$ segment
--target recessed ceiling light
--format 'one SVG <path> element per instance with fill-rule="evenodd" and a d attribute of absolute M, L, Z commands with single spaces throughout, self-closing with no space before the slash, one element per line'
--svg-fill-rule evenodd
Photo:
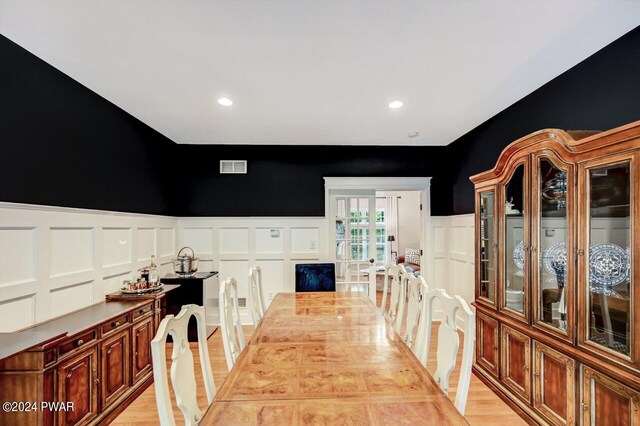
<path fill-rule="evenodd" d="M 233 105 L 233 101 L 228 98 L 224 97 L 222 97 L 217 99 L 218 104 L 219 104 L 223 106 L 228 106 L 226 107 Z"/>
<path fill-rule="evenodd" d="M 397 109 L 403 107 L 404 103 L 404 102 L 398 100 L 390 102 L 388 106 L 393 109 Z"/>

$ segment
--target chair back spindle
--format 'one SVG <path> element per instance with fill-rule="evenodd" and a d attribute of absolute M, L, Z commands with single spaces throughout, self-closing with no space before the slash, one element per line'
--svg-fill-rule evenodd
<path fill-rule="evenodd" d="M 437 299 L 442 310 L 442 317 L 438 328 L 437 351 L 437 365 L 434 378 L 446 395 L 449 391 L 449 381 L 451 373 L 455 367 L 460 343 L 458 332 L 457 319 L 463 320 L 462 328 L 464 341 L 462 359 L 460 365 L 460 372 L 456 391 L 455 406 L 462 415 L 465 410 L 471 376 L 471 370 L 475 337 L 475 315 L 471 310 L 468 304 L 459 296 L 452 297 L 442 289 L 437 289 L 426 292 L 426 320 L 424 326 L 424 346 L 418 357 L 426 367 L 428 361 L 431 331 L 433 321 L 434 303 Z"/>
<path fill-rule="evenodd" d="M 397 264 L 390 263 L 385 266 L 385 270 L 383 292 L 382 302 L 380 307 L 383 314 L 392 324 L 394 324 L 400 308 L 402 284 L 401 280 L 402 274 L 401 269 Z M 387 300 L 389 297 L 389 307 L 387 307 Z"/>
<path fill-rule="evenodd" d="M 249 272 L 250 299 L 251 309 L 251 313 L 254 326 L 257 326 L 263 317 L 266 310 L 266 306 L 264 299 L 262 284 L 262 269 L 258 266 L 253 266 Z"/>
<path fill-rule="evenodd" d="M 222 333 L 223 343 L 228 368 L 230 372 L 245 346 L 245 343 L 239 309 L 237 283 L 235 278 L 229 277 L 221 283 L 219 295 L 220 315 L 220 329 Z"/>
<path fill-rule="evenodd" d="M 183 415 L 186 425 L 197 425 L 204 414 L 197 405 L 197 389 L 194 368 L 194 360 L 188 339 L 188 323 L 192 316 L 196 318 L 197 324 L 199 358 L 208 401 L 210 405 L 216 393 L 207 345 L 205 313 L 204 307 L 193 305 L 184 305 L 177 316 L 167 315 L 159 325 L 157 333 L 151 343 L 151 347 L 153 363 L 153 372 L 156 394 L 156 400 L 161 426 L 175 426 L 175 420 L 171 404 L 167 374 L 166 347 L 167 336 L 171 335 L 173 343 L 170 374 L 172 385 L 176 399 L 176 403 Z"/>
<path fill-rule="evenodd" d="M 425 311 L 427 306 L 425 296 L 429 289 L 425 279 L 421 276 L 416 277 L 412 274 L 404 274 L 403 277 L 405 282 L 402 288 L 407 290 L 407 312 L 403 338 L 406 344 L 417 354 L 421 352 L 424 344 L 424 327 L 419 326 L 425 322 Z"/>

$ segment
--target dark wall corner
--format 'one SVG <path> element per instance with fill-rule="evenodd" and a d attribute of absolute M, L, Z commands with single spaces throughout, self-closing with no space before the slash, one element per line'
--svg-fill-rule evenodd
<path fill-rule="evenodd" d="M 3 36 L 0 36 L 0 139 L 4 161 L 0 171 L 0 201 L 142 213 L 171 215 L 175 206 L 172 192 L 166 190 L 173 177 L 166 169 L 166 160 L 172 158 L 175 143 L 108 101 Z"/>
<path fill-rule="evenodd" d="M 546 128 L 557 128 L 565 130 L 608 130 L 640 119 L 640 26 L 628 33 L 514 104 L 447 146 L 447 157 L 449 162 L 456 164 L 450 182 L 453 193 L 452 210 L 450 214 L 464 214 L 474 212 L 473 185 L 469 180 L 470 176 L 493 167 L 501 151 L 510 143 L 530 133 Z"/>

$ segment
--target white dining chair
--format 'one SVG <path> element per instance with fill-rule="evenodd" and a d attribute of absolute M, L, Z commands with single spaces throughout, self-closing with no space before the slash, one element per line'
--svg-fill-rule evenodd
<path fill-rule="evenodd" d="M 416 276 L 412 274 L 403 274 L 404 285 L 401 287 L 407 291 L 406 313 L 406 319 L 404 323 L 403 341 L 410 347 L 414 353 L 421 353 L 425 343 L 424 340 L 426 334 L 424 328 L 419 325 L 425 322 L 425 317 L 427 306 L 425 302 L 425 296 L 429 289 L 425 279 L 421 276 Z M 402 329 L 402 325 L 398 329 Z"/>
<path fill-rule="evenodd" d="M 239 309 L 237 283 L 235 278 L 230 277 L 221 282 L 219 294 L 220 318 L 220 329 L 222 333 L 223 343 L 228 369 L 231 370 L 245 346 L 245 342 L 242 327 Z"/>
<path fill-rule="evenodd" d="M 266 310 L 266 306 L 262 289 L 262 271 L 259 266 L 255 266 L 249 269 L 249 279 L 250 295 L 251 313 L 254 326 L 257 326 L 263 317 Z"/>
<path fill-rule="evenodd" d="M 171 335 L 173 344 L 170 375 L 177 406 L 183 414 L 185 425 L 189 426 L 198 424 L 203 414 L 197 403 L 197 390 L 194 369 L 194 361 L 188 338 L 188 323 L 192 316 L 196 318 L 198 338 L 198 349 L 200 362 L 208 403 L 211 404 L 216 393 L 207 345 L 205 314 L 204 307 L 193 305 L 184 305 L 177 316 L 167 315 L 160 323 L 156 334 L 151 343 L 153 370 L 157 406 L 161 426 L 175 426 L 175 420 L 171 403 L 167 373 L 166 350 L 166 344 L 167 336 Z"/>
<path fill-rule="evenodd" d="M 459 348 L 459 339 L 456 322 L 457 318 L 463 321 L 462 329 L 464 342 L 459 377 L 456 389 L 455 405 L 460 413 L 464 414 L 468 393 L 471 374 L 475 336 L 475 315 L 463 298 L 457 295 L 453 297 L 449 295 L 442 288 L 429 291 L 425 294 L 426 310 L 425 321 L 419 326 L 424 328 L 424 345 L 418 356 L 419 360 L 426 366 L 428 361 L 434 308 L 434 301 L 438 300 L 441 311 L 441 315 L 437 341 L 436 370 L 433 376 L 444 393 L 448 395 L 449 389 L 449 379 L 452 371 L 455 367 Z"/>
<path fill-rule="evenodd" d="M 383 290 L 383 294 L 380 308 L 384 316 L 394 325 L 399 312 L 403 293 L 402 288 L 402 281 L 403 269 L 399 266 L 393 263 L 389 263 L 385 267 Z M 389 307 L 387 307 L 387 298 L 390 299 Z"/>

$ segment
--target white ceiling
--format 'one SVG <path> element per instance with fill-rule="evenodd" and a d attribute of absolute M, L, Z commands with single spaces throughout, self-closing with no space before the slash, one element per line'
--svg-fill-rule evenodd
<path fill-rule="evenodd" d="M 0 33 L 1 33 L 178 143 L 209 144 L 392 144 L 446 145 L 640 24 L 640 1 L 469 1 L 293 1 L 63 0 L 0 0 Z M 220 95 L 231 98 L 235 104 L 227 109 L 214 102 Z M 404 108 L 392 111 L 386 105 L 396 98 L 405 102 Z M 419 137 L 410 140 L 406 133 L 419 131 Z"/>

